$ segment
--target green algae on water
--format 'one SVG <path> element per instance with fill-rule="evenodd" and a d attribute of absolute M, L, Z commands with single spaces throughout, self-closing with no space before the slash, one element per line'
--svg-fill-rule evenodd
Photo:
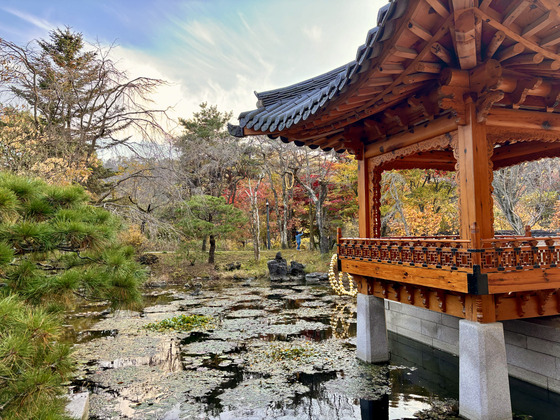
<path fill-rule="evenodd" d="M 147 324 L 142 328 L 153 331 L 163 332 L 171 330 L 178 331 L 190 331 L 194 329 L 209 329 L 213 324 L 213 318 L 208 316 L 198 315 L 182 315 L 165 319 L 158 322 Z"/>

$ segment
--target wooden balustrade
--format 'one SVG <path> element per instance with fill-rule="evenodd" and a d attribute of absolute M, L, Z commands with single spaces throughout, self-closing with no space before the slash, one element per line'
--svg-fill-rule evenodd
<path fill-rule="evenodd" d="M 434 236 L 426 237 L 356 238 L 339 238 L 339 258 L 364 261 L 450 270 L 467 271 L 472 270 L 475 260 L 480 262 L 481 273 L 505 272 L 549 268 L 557 268 L 560 264 L 560 237 L 505 236 L 482 240 L 482 249 L 473 249 L 469 247 L 471 241 L 458 239 L 454 236 Z M 480 254 L 480 259 L 474 257 Z"/>

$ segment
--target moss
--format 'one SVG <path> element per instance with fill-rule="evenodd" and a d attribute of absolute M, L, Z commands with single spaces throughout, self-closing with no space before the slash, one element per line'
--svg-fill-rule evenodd
<path fill-rule="evenodd" d="M 154 323 L 147 324 L 143 328 L 148 330 L 161 332 L 170 331 L 190 331 L 194 329 L 208 329 L 212 324 L 213 320 L 211 317 L 198 315 L 181 315 L 176 317 L 170 318 Z"/>

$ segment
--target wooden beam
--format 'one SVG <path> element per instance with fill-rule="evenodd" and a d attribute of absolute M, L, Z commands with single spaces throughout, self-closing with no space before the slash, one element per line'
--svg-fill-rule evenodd
<path fill-rule="evenodd" d="M 420 169 L 428 169 L 444 171 L 454 171 L 456 165 L 455 161 L 451 162 L 438 162 L 423 160 L 412 161 L 410 160 L 395 160 L 382 165 L 383 170 L 397 170 Z"/>
<path fill-rule="evenodd" d="M 412 84 L 425 81 L 437 79 L 439 75 L 432 73 L 414 73 L 408 75 L 403 78 L 403 82 L 406 84 Z"/>
<path fill-rule="evenodd" d="M 497 56 L 496 54 L 496 59 L 499 61 L 503 61 L 511 58 L 523 52 L 525 49 L 524 45 L 520 43 L 516 43 L 498 52 Z"/>
<path fill-rule="evenodd" d="M 441 65 L 437 63 L 427 62 L 420 62 L 416 64 L 416 66 L 415 71 L 422 72 L 436 73 L 436 74 L 440 73 L 442 67 Z"/>
<path fill-rule="evenodd" d="M 512 23 L 524 12 L 527 7 L 529 7 L 530 3 L 528 0 L 521 0 L 514 6 L 513 6 L 505 16 L 502 22 L 503 26 L 508 26 Z"/>
<path fill-rule="evenodd" d="M 451 55 L 448 50 L 441 45 L 442 44 L 435 42 L 437 43 L 432 44 L 431 49 L 432 53 L 444 62 L 449 65 L 451 65 L 453 61 L 453 59 Z"/>
<path fill-rule="evenodd" d="M 432 37 L 432 33 L 414 21 L 412 19 L 408 24 L 407 26 L 410 31 L 418 37 L 426 41 L 429 41 Z"/>
<path fill-rule="evenodd" d="M 386 64 L 378 66 L 378 71 L 382 74 L 398 74 L 403 73 L 404 69 L 403 65 L 399 64 Z"/>
<path fill-rule="evenodd" d="M 452 3 L 454 11 L 458 11 L 458 10 L 476 7 L 478 2 L 477 0 L 452 0 Z"/>
<path fill-rule="evenodd" d="M 370 215 L 371 211 L 371 206 L 369 190 L 369 171 L 367 161 L 367 159 L 358 160 L 358 187 L 359 209 L 358 213 L 359 219 L 359 234 L 361 238 L 371 237 L 371 219 Z"/>
<path fill-rule="evenodd" d="M 560 155 L 560 143 L 546 142 L 530 141 L 532 142 L 519 142 L 495 148 L 492 158 L 494 165 L 494 170 L 515 165 L 524 162 L 538 160 L 542 158 L 559 157 Z"/>
<path fill-rule="evenodd" d="M 401 266 L 392 264 L 342 259 L 341 261 L 342 271 L 347 273 L 389 280 L 398 281 L 402 283 L 453 291 L 467 293 L 468 289 L 467 282 L 467 273 L 463 272 L 442 270 L 409 266 Z"/>
<path fill-rule="evenodd" d="M 475 15 L 473 10 L 469 10 L 462 13 L 455 20 L 455 29 L 456 51 L 461 69 L 471 69 L 477 66 L 476 34 L 475 23 Z"/>
<path fill-rule="evenodd" d="M 382 86 L 386 86 L 392 83 L 393 82 L 393 78 L 389 76 L 384 76 L 386 77 L 374 77 L 367 80 L 364 84 L 364 86 L 371 87 Z"/>
<path fill-rule="evenodd" d="M 503 25 L 491 16 L 480 9 L 476 9 L 475 12 L 486 24 L 505 33 L 507 37 L 518 43 L 520 43 L 525 47 L 535 52 L 543 54 L 547 58 L 551 59 L 555 61 L 560 60 L 560 55 L 558 55 L 557 51 L 552 51 L 542 47 L 548 47 L 560 43 L 560 33 L 556 32 L 545 39 L 541 41 L 540 45 L 537 45 L 532 38 L 527 38 L 515 31 Z M 557 5 L 554 11 L 556 13 Z"/>
<path fill-rule="evenodd" d="M 377 94 L 383 90 L 381 87 L 361 87 L 356 91 L 357 96 L 372 96 L 376 94 Z"/>
<path fill-rule="evenodd" d="M 426 0 L 426 1 L 434 10 L 437 13 L 441 16 L 445 18 L 449 17 L 449 12 L 447 8 L 441 1 L 442 0 Z"/>
<path fill-rule="evenodd" d="M 550 24 L 551 20 L 551 12 L 549 11 L 536 20 L 524 27 L 522 33 L 522 37 L 530 37 L 537 34 L 539 32 L 544 29 Z"/>
<path fill-rule="evenodd" d="M 413 132 L 408 132 L 394 136 L 383 141 L 374 143 L 366 146 L 365 155 L 366 158 L 374 157 L 404 147 L 441 135 L 451 132 L 457 129 L 457 124 L 454 119 L 444 117 L 431 122 L 426 126 L 414 128 Z"/>
<path fill-rule="evenodd" d="M 560 114 L 522 110 L 516 110 L 501 108 L 493 108 L 489 113 L 486 125 L 490 127 L 499 127 L 511 129 L 519 128 L 529 130 L 534 130 L 536 136 L 539 131 L 545 133 L 552 133 L 550 132 L 560 133 Z"/>
<path fill-rule="evenodd" d="M 544 59 L 543 55 L 539 53 L 530 53 L 528 54 L 521 54 L 507 60 L 502 63 L 504 66 L 519 65 L 533 65 L 541 63 Z"/>
<path fill-rule="evenodd" d="M 482 0 L 479 7 L 482 10 L 484 10 L 488 8 L 492 2 L 494 0 Z"/>
<path fill-rule="evenodd" d="M 494 294 L 501 293 L 505 293 L 521 291 L 532 291 L 544 289 L 553 289 L 560 288 L 560 270 L 536 270 L 516 272 L 500 273 L 487 273 L 488 278 L 489 292 Z"/>
<path fill-rule="evenodd" d="M 488 45 L 486 52 L 486 58 L 488 59 L 492 58 L 497 50 L 505 39 L 505 33 L 502 31 L 496 31 L 493 36 L 489 44 Z"/>
<path fill-rule="evenodd" d="M 556 32 L 546 37 L 541 40 L 540 45 L 542 47 L 550 47 L 556 45 L 560 42 L 560 32 Z"/>
<path fill-rule="evenodd" d="M 404 47 L 396 45 L 394 48 L 395 48 L 395 50 L 394 55 L 398 57 L 410 59 L 413 59 L 417 57 L 418 53 L 417 51 L 411 48 Z"/>

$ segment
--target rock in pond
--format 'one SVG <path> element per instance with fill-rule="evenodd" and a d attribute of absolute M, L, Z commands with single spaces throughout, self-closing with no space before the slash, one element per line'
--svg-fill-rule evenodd
<path fill-rule="evenodd" d="M 287 261 L 282 257 L 281 252 L 278 252 L 274 260 L 269 260 L 267 263 L 269 271 L 271 281 L 281 281 L 287 279 L 288 269 L 287 265 Z"/>
<path fill-rule="evenodd" d="M 328 273 L 318 272 L 313 272 L 315 273 L 310 273 L 305 275 L 305 278 L 306 284 L 315 284 L 324 283 L 328 282 Z"/>

